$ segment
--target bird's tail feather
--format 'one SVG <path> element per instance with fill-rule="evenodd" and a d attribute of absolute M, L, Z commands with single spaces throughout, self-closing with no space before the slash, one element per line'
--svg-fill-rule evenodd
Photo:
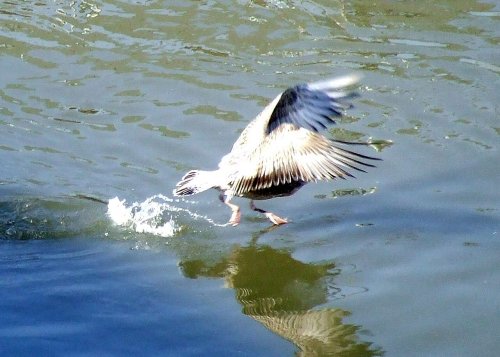
<path fill-rule="evenodd" d="M 178 182 L 173 192 L 174 196 L 186 196 L 196 194 L 204 191 L 214 187 L 212 171 L 191 170 L 182 177 L 181 181 Z"/>

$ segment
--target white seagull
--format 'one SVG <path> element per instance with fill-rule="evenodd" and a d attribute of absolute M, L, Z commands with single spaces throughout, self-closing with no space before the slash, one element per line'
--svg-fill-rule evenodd
<path fill-rule="evenodd" d="M 358 82 L 359 78 L 355 74 L 323 81 L 293 86 L 277 96 L 255 119 L 248 124 L 234 144 L 230 153 L 222 158 L 217 169 L 212 171 L 192 170 L 184 175 L 173 192 L 175 196 L 188 196 L 213 188 L 220 191 L 219 199 L 232 209 L 232 214 L 228 224 L 235 226 L 239 224 L 241 216 L 240 208 L 230 201 L 235 196 L 250 198 L 250 209 L 264 214 L 275 225 L 287 223 L 287 220 L 255 206 L 253 201 L 292 195 L 305 184 L 312 181 L 351 177 L 350 169 L 364 172 L 362 166 L 375 167 L 365 160 L 380 160 L 338 147 L 338 144 L 350 145 L 367 143 L 352 143 L 328 139 L 320 133 L 327 125 L 335 123 L 333 117 L 340 117 L 343 111 L 353 106 L 345 101 L 353 98 L 357 95 L 347 89 Z"/>

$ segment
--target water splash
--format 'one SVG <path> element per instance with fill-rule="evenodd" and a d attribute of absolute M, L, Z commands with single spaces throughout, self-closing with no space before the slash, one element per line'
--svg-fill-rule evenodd
<path fill-rule="evenodd" d="M 204 220 L 215 226 L 225 226 L 216 223 L 211 219 L 192 212 L 187 209 L 174 206 L 175 200 L 161 194 L 147 198 L 144 202 L 135 202 L 131 204 L 127 204 L 125 199 L 121 200 L 117 197 L 109 200 L 107 214 L 114 224 L 128 228 L 140 233 L 147 233 L 165 237 L 171 237 L 180 230 L 180 226 L 175 222 L 179 212 L 187 213 L 191 218 Z"/>
<path fill-rule="evenodd" d="M 179 210 L 171 204 L 174 200 L 162 195 L 155 195 L 140 203 L 136 202 L 132 204 L 128 205 L 125 199 L 121 200 L 117 197 L 109 200 L 107 214 L 115 224 L 121 226 L 129 228 L 139 233 L 148 233 L 164 237 L 172 237 L 179 229 L 174 220 L 171 213 Z"/>

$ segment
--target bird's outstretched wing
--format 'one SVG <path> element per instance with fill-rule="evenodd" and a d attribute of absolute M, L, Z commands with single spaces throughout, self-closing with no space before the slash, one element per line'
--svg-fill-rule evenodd
<path fill-rule="evenodd" d="M 269 118 L 265 134 L 269 134 L 274 130 L 287 123 L 316 132 L 326 128 L 327 125 L 335 123 L 333 117 L 342 116 L 342 111 L 351 107 L 346 101 L 356 96 L 354 92 L 344 90 L 358 82 L 360 76 L 352 75 L 336 78 L 328 80 L 307 84 L 299 84 L 284 91 L 275 106 Z"/>
<path fill-rule="evenodd" d="M 332 117 L 340 116 L 343 110 L 352 106 L 345 101 L 356 96 L 352 92 L 344 90 L 356 83 L 359 78 L 353 75 L 309 84 L 298 85 L 288 89 L 275 99 L 274 108 L 270 108 L 266 129 L 266 135 L 258 141 L 258 145 L 251 146 L 251 152 L 245 151 L 243 156 L 235 156 L 239 164 L 230 184 L 237 195 L 294 182 L 306 182 L 351 177 L 352 170 L 363 171 L 363 167 L 373 167 L 369 161 L 378 159 L 342 148 L 339 144 L 350 145 L 352 143 L 330 141 L 318 132 L 329 124 L 335 123 Z M 253 129 L 249 129 L 248 138 L 252 137 Z M 267 112 L 266 108 L 260 115 Z"/>
<path fill-rule="evenodd" d="M 232 188 L 236 195 L 243 195 L 248 192 L 266 189 L 271 187 L 294 182 L 307 182 L 352 177 L 352 171 L 364 171 L 363 167 L 374 167 L 369 161 L 378 159 L 343 148 L 336 143 L 315 132 L 302 128 L 298 129 L 289 124 L 281 127 L 270 134 L 255 153 L 243 164 L 239 166 L 237 175 L 233 176 Z"/>

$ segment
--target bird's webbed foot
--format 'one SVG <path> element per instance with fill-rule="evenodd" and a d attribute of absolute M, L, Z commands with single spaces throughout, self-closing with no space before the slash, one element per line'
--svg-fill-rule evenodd
<path fill-rule="evenodd" d="M 279 225 L 288 223 L 289 222 L 285 219 L 280 217 L 271 212 L 267 211 L 266 211 L 255 206 L 253 200 L 251 200 L 250 203 L 250 208 L 255 211 L 262 213 L 275 225 Z"/>

